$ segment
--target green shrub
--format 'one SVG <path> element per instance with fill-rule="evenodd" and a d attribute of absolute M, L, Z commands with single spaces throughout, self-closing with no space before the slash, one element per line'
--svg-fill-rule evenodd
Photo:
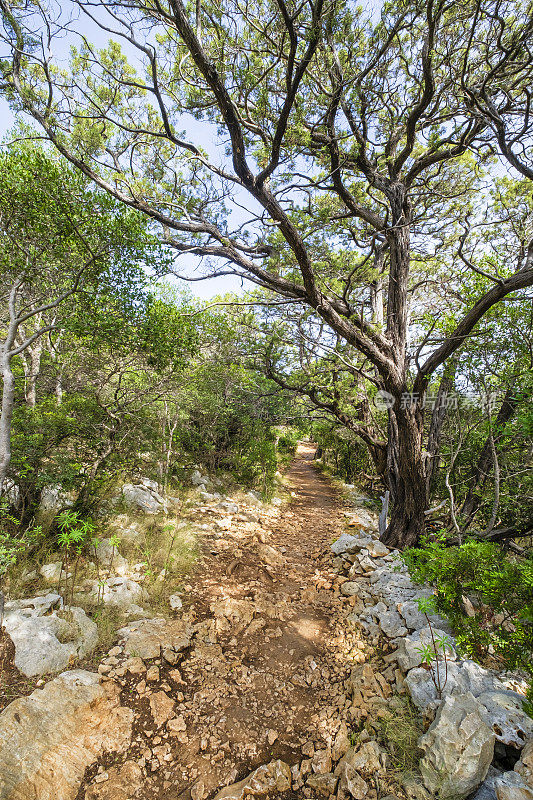
<path fill-rule="evenodd" d="M 447 547 L 444 535 L 424 539 L 419 547 L 404 551 L 404 559 L 414 580 L 420 583 L 428 583 L 435 587 L 435 607 L 447 616 L 453 626 L 461 652 L 477 660 L 483 660 L 489 655 L 496 657 L 505 668 L 525 670 L 533 679 L 533 555 L 520 559 L 508 554 L 499 544 L 470 540 L 459 546 Z"/>

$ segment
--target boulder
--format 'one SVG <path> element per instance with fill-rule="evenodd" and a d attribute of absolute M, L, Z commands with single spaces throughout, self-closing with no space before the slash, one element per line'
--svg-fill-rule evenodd
<path fill-rule="evenodd" d="M 337 774 L 339 780 L 337 796 L 339 800 L 348 800 L 353 797 L 353 800 L 364 800 L 368 793 L 369 787 L 365 780 L 361 777 L 354 767 L 344 761 Z"/>
<path fill-rule="evenodd" d="M 240 782 L 224 788 L 216 795 L 215 800 L 242 800 L 245 795 L 260 796 L 288 791 L 292 784 L 290 766 L 279 759 L 261 766 L 256 769 Z"/>
<path fill-rule="evenodd" d="M 332 552 L 337 556 L 346 553 L 354 553 L 359 551 L 367 546 L 372 541 L 370 537 L 358 537 L 345 533 L 343 533 L 331 546 Z"/>
<path fill-rule="evenodd" d="M 54 486 L 47 486 L 43 488 L 40 499 L 39 508 L 39 512 L 57 512 L 64 508 L 69 508 L 73 506 L 76 498 L 75 493 L 64 491 L 60 485 Z"/>
<path fill-rule="evenodd" d="M 390 551 L 388 547 L 384 545 L 381 541 L 377 540 L 373 540 L 367 545 L 367 549 L 371 558 L 381 558 L 389 554 Z"/>
<path fill-rule="evenodd" d="M 484 781 L 479 787 L 474 795 L 469 798 L 469 800 L 497 800 L 495 789 L 495 780 L 503 773 L 491 766 Z"/>
<path fill-rule="evenodd" d="M 432 630 L 428 626 L 400 640 L 395 656 L 401 669 L 405 672 L 419 666 L 423 663 L 423 656 L 421 652 L 423 648 L 429 646 L 433 651 L 433 638 L 437 640 L 442 637 L 446 637 L 449 642 L 446 647 L 446 653 L 448 661 L 456 661 L 457 655 L 454 646 L 455 640 L 444 631 L 437 629 Z M 439 649 L 439 662 L 442 657 L 441 651 Z"/>
<path fill-rule="evenodd" d="M 52 594 L 45 596 L 22 601 L 11 601 L 5 604 L 4 625 L 15 647 L 14 664 L 21 673 L 28 677 L 58 672 L 69 666 L 75 659 L 84 657 L 94 649 L 98 640 L 97 626 L 85 613 L 81 608 L 74 607 L 67 612 L 54 610 L 50 611 L 55 606 L 62 606 L 59 595 Z"/>
<path fill-rule="evenodd" d="M 86 768 L 107 751 L 124 751 L 130 744 L 134 711 L 120 707 L 119 687 L 110 682 L 100 685 L 98 675 L 80 669 L 63 673 L 26 697 L 20 697 L 11 702 L 0 715 L 0 800 L 75 800 Z"/>
<path fill-rule="evenodd" d="M 439 708 L 435 719 L 425 735 L 420 738 L 419 745 L 424 754 L 420 762 L 420 769 L 426 788 L 444 800 L 463 800 L 480 785 L 485 778 L 493 758 L 495 738 L 493 730 L 484 722 L 481 706 L 471 693 L 462 694 L 457 693 L 446 696 Z"/>
<path fill-rule="evenodd" d="M 494 729 L 497 740 L 504 744 L 512 746 L 521 750 L 527 740 L 533 735 L 533 719 L 526 714 L 523 708 L 524 697 L 518 693 L 506 690 L 493 690 L 480 694 L 477 698 L 485 710 L 483 714 L 486 723 Z"/>
<path fill-rule="evenodd" d="M 191 643 L 193 632 L 192 628 L 184 619 L 175 619 L 155 618 L 153 619 L 143 619 L 133 622 L 119 630 L 118 634 L 123 643 L 125 654 L 138 656 L 143 659 L 159 658 L 162 650 L 171 653 L 179 653 L 188 647 Z"/>
<path fill-rule="evenodd" d="M 122 576 L 113 576 L 102 581 L 94 580 L 91 585 L 88 596 L 94 603 L 101 602 L 109 606 L 113 606 L 121 609 L 126 610 L 146 599 L 147 594 L 140 584 L 129 578 Z"/>
<path fill-rule="evenodd" d="M 428 626 L 428 622 L 426 616 L 420 610 L 417 602 L 413 601 L 407 601 L 402 603 L 398 604 L 398 610 L 405 622 L 408 629 L 415 630 L 420 630 Z M 446 620 L 437 614 L 430 614 L 429 619 L 434 628 L 442 630 L 451 631 L 450 627 Z"/>
<path fill-rule="evenodd" d="M 524 711 L 522 706 L 524 697 L 516 692 L 507 690 L 494 671 L 488 670 L 470 660 L 448 662 L 446 678 L 446 666 L 440 662 L 439 673 L 442 687 L 442 698 L 454 692 L 469 692 L 480 701 L 480 711 L 484 720 L 493 730 L 498 741 L 521 750 L 527 739 L 533 735 L 533 721 Z M 438 705 L 439 700 L 432 674 L 436 676 L 436 666 L 432 665 L 431 670 L 423 668 L 412 669 L 405 678 L 405 683 L 415 706 L 421 710 Z"/>
<path fill-rule="evenodd" d="M 165 500 L 157 493 L 143 485 L 125 484 L 122 488 L 122 495 L 126 506 L 136 510 L 140 510 L 147 514 L 155 515 L 165 511 Z"/>
<path fill-rule="evenodd" d="M 198 487 L 203 487 L 203 490 L 206 491 L 213 484 L 208 476 L 203 476 L 199 470 L 195 469 L 192 474 L 190 479 L 191 485 Z"/>
<path fill-rule="evenodd" d="M 337 788 L 338 779 L 332 772 L 326 773 L 314 774 L 307 778 L 306 784 L 307 788 L 312 790 L 318 797 L 326 798 L 326 799 L 335 794 L 336 786 Z"/>

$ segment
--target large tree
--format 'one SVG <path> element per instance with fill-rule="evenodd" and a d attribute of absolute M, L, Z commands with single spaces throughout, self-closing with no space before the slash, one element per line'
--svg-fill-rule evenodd
<path fill-rule="evenodd" d="M 459 305 L 454 325 L 436 341 L 409 318 L 420 294 L 436 281 L 450 282 L 454 291 L 471 264 L 433 258 L 478 189 L 477 166 L 503 142 L 488 98 L 491 90 L 505 121 L 505 98 L 531 83 L 530 42 L 531 13 L 527 3 L 484 0 L 458 5 L 441 1 L 384 3 L 380 19 L 365 18 L 358 6 L 343 0 L 299 4 L 282 0 L 260 0 L 242 5 L 236 0 L 185 4 L 181 1 L 70 3 L 112 36 L 108 47 L 97 51 L 83 36 L 67 71 L 53 61 L 54 39 L 77 23 L 61 23 L 41 5 L 0 1 L 5 21 L 4 84 L 14 103 L 33 116 L 62 154 L 111 195 L 160 223 L 166 242 L 178 253 L 203 259 L 206 275 L 238 274 L 289 300 L 309 307 L 337 335 L 358 351 L 391 401 L 387 440 L 387 472 L 393 510 L 384 541 L 401 546 L 413 543 L 424 529 L 429 463 L 424 450 L 424 396 L 431 378 L 464 343 L 487 311 L 506 297 L 533 284 L 533 244 L 515 252 L 500 275 L 485 272 L 477 297 Z M 491 69 L 485 56 L 493 45 L 506 53 L 506 68 Z M 481 91 L 471 76 L 478 61 L 486 71 Z M 371 312 L 384 302 L 383 322 Z M 134 60 L 133 67 L 120 50 L 120 40 Z"/>

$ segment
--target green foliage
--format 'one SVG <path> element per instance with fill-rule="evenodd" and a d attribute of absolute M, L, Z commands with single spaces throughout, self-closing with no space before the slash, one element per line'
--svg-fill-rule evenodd
<path fill-rule="evenodd" d="M 435 607 L 447 616 L 455 630 L 460 651 L 480 661 L 493 655 L 507 668 L 519 668 L 525 670 L 533 677 L 533 554 L 524 559 L 512 557 L 497 544 L 471 540 L 459 546 L 447 547 L 444 534 L 426 539 L 418 547 L 405 550 L 404 557 L 413 578 L 420 583 L 428 583 L 435 588 Z M 471 601 L 467 606 L 465 597 Z"/>

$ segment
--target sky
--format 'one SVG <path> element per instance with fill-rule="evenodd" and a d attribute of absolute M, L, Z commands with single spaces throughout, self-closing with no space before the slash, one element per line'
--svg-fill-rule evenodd
<path fill-rule="evenodd" d="M 212 298 L 218 295 L 230 292 L 240 294 L 254 285 L 248 282 L 243 283 L 237 276 L 221 276 L 223 277 L 191 282 L 183 281 L 173 277 L 169 277 L 170 281 L 189 290 L 192 294 L 203 300 Z M 96 47 L 105 47 L 111 37 L 84 16 L 77 25 Z M 9 133 L 16 121 L 16 117 L 12 112 L 7 101 L 0 96 L 0 141 Z M 64 60 L 66 64 L 71 46 L 79 44 L 79 38 L 72 33 L 60 39 L 55 40 L 53 58 L 60 61 Z M 193 131 L 192 141 L 203 148 L 212 155 L 213 149 L 213 142 L 204 124 L 193 120 L 191 125 L 196 125 L 197 129 Z M 197 260 L 186 255 L 179 258 L 177 264 L 180 273 L 191 276 L 200 274 L 194 270 L 197 265 Z M 121 39 L 121 46 L 134 66 L 136 61 L 135 52 L 132 47 L 129 53 L 127 47 Z M 36 123 L 30 118 L 24 117 L 25 121 L 37 128 Z M 191 124 L 187 125 L 190 133 Z M 63 8 L 68 4 L 64 3 Z"/>

